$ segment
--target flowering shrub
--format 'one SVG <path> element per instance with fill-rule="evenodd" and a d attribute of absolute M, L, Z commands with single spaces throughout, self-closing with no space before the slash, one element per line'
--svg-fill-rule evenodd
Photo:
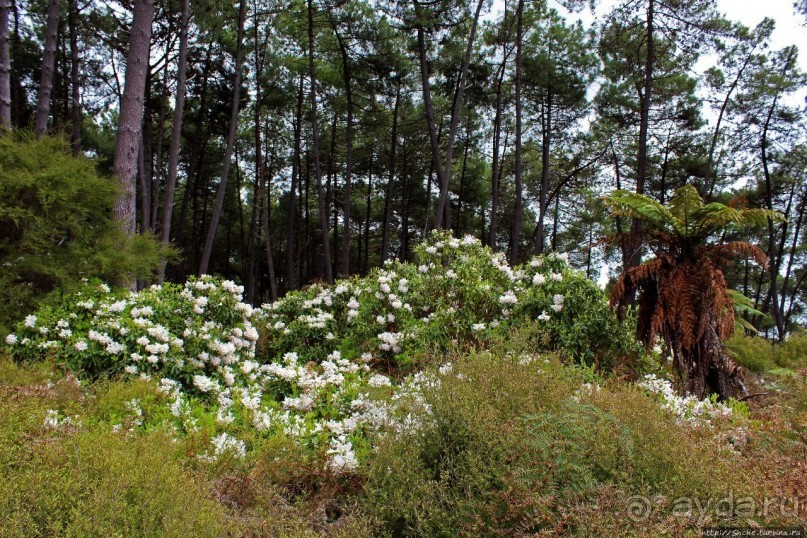
<path fill-rule="evenodd" d="M 166 398 L 170 414 L 163 417 L 185 432 L 205 431 L 212 444 L 201 457 L 210 461 L 225 455 L 239 460 L 247 455 L 250 443 L 275 435 L 287 435 L 308 446 L 323 450 L 333 471 L 354 470 L 362 453 L 369 449 L 371 434 L 387 427 L 400 431 L 417 430 L 428 411 L 423 405 L 422 389 L 440 382 L 438 378 L 419 372 L 403 380 L 401 373 L 431 349 L 446 350 L 461 342 L 483 343 L 522 325 L 537 323 L 547 345 L 586 362 L 600 361 L 615 349 L 625 353 L 630 341 L 611 314 L 600 291 L 584 277 L 568 268 L 564 255 L 535 258 L 523 267 L 511 268 L 502 256 L 482 247 L 474 237 L 459 239 L 438 232 L 430 242 L 416 248 L 417 264 L 393 262 L 364 279 L 348 279 L 328 288 L 317 284 L 257 310 L 242 302 L 242 287 L 205 277 L 180 285 L 153 286 L 138 293 L 112 291 L 105 284 L 91 283 L 59 307 L 44 307 L 26 318 L 6 340 L 18 360 L 51 356 L 71 370 L 93 379 L 102 375 L 152 379 Z M 144 425 L 137 400 L 126 406 L 131 416 L 121 418 L 127 425 Z M 448 375 L 451 365 L 444 365 L 437 375 Z"/>
<path fill-rule="evenodd" d="M 583 275 L 570 269 L 565 254 L 535 257 L 525 265 L 513 268 L 508 265 L 503 255 L 482 247 L 476 238 L 469 236 L 459 240 L 445 233 L 435 233 L 430 241 L 415 248 L 415 263 L 392 262 L 372 272 L 367 278 L 346 280 L 333 287 L 315 285 L 262 308 L 257 314 L 256 323 L 266 336 L 263 354 L 271 361 L 278 361 L 288 352 L 296 351 L 302 360 L 318 362 L 336 349 L 346 358 L 389 368 L 410 366 L 413 359 L 425 350 L 434 348 L 445 350 L 462 341 L 483 341 L 494 334 L 501 334 L 513 327 L 535 322 L 546 335 L 548 347 L 563 350 L 570 358 L 611 367 L 617 360 L 640 352 L 628 330 L 617 323 L 600 290 Z"/>

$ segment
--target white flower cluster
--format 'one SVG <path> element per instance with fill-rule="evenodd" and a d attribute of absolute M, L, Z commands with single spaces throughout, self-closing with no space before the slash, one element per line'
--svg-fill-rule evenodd
<path fill-rule="evenodd" d="M 677 416 L 680 422 L 688 422 L 693 425 L 702 425 L 711 423 L 709 419 L 732 416 L 731 408 L 722 403 L 708 400 L 700 400 L 691 395 L 681 396 L 676 393 L 670 381 L 659 378 L 654 374 L 647 374 L 638 384 L 638 386 L 660 397 L 662 407 Z"/>

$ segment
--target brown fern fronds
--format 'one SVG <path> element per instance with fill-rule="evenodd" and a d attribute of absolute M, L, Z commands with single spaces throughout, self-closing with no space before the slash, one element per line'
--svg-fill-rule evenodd
<path fill-rule="evenodd" d="M 747 242 L 738 241 L 714 245 L 709 245 L 703 248 L 706 252 L 702 253 L 707 256 L 721 262 L 739 257 L 752 259 L 760 265 L 764 267 L 767 263 L 767 257 L 763 250 L 757 246 Z"/>

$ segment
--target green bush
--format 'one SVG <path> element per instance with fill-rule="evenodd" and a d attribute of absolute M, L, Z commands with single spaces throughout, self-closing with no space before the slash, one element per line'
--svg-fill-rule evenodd
<path fill-rule="evenodd" d="M 30 133 L 17 132 L 0 137 L 0 279 L 0 337 L 8 333 L 12 322 L 33 311 L 49 292 L 69 288 L 83 278 L 97 277 L 113 282 L 146 277 L 156 268 L 160 254 L 167 254 L 156 239 L 146 236 L 126 237 L 110 214 L 117 193 L 114 181 L 98 176 L 90 159 L 72 156 L 67 141 L 60 137 L 45 137 L 35 140 Z"/>
<path fill-rule="evenodd" d="M 777 342 L 757 336 L 751 336 L 736 334 L 726 342 L 726 347 L 739 364 L 756 373 L 765 373 L 774 371 L 792 371 L 807 367 L 807 332 L 798 330 L 787 336 L 784 342 Z"/>
<path fill-rule="evenodd" d="M 630 531 L 637 522 L 627 519 L 628 496 L 640 495 L 671 500 L 679 497 L 720 498 L 730 487 L 736 496 L 754 494 L 754 486 L 735 453 L 716 446 L 715 433 L 731 426 L 733 418 L 712 426 L 693 426 L 660 409 L 654 397 L 632 386 L 589 377 L 585 370 L 566 367 L 551 357 L 536 357 L 511 348 L 511 354 L 483 352 L 455 360 L 450 374 L 434 374 L 440 381 L 424 392 L 430 419 L 418 430 L 384 438 L 369 464 L 366 508 L 388 534 L 399 536 L 520 535 L 543 533 L 558 535 L 594 535 Z M 579 506 L 581 514 L 605 495 L 615 504 L 603 509 L 615 519 L 606 523 L 575 515 Z M 660 506 L 651 524 L 670 525 L 670 504 Z M 711 521 L 720 521 L 719 516 L 709 511 Z M 692 525 L 688 518 L 676 520 Z"/>
<path fill-rule="evenodd" d="M 185 464 L 181 445 L 175 442 L 171 433 L 161 430 L 139 435 L 115 433 L 105 424 L 94 426 L 87 415 L 63 415 L 57 408 L 64 407 L 52 390 L 43 387 L 14 391 L 0 389 L 0 494 L 0 536 L 222 536 L 234 530 L 226 509 L 212 498 L 205 480 Z M 81 406 L 72 410 L 82 414 Z"/>

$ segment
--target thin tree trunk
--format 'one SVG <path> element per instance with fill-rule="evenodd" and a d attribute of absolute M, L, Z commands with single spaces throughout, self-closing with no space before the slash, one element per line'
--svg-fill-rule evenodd
<path fill-rule="evenodd" d="M 121 101 L 113 169 L 119 185 L 119 194 L 113 210 L 114 215 L 126 234 L 131 236 L 135 234 L 136 222 L 135 195 L 138 149 L 141 139 L 145 83 L 149 65 L 149 52 L 154 4 L 153 0 L 135 0 L 133 20 L 130 34 L 124 91 Z"/>
<path fill-rule="evenodd" d="M 517 27 L 515 89 L 516 136 L 515 147 L 515 200 L 514 215 L 512 227 L 510 263 L 514 265 L 518 262 L 521 231 L 522 207 L 522 100 L 521 89 L 522 83 L 523 15 L 523 0 L 519 0 L 517 10 Z"/>
<path fill-rule="evenodd" d="M 163 150 L 164 146 L 165 130 L 165 120 L 167 113 L 168 64 L 166 60 L 163 73 L 163 86 L 160 95 L 160 110 L 158 118 L 158 132 L 157 141 L 156 164 L 152 182 L 151 211 L 151 218 L 150 227 L 156 235 L 157 231 L 160 191 L 160 186 L 162 175 Z M 166 51 L 166 59 L 168 55 Z"/>
<path fill-rule="evenodd" d="M 329 235 L 329 227 L 327 209 L 322 180 L 322 173 L 320 157 L 319 130 L 317 107 L 317 87 L 316 82 L 313 4 L 312 0 L 308 0 L 307 4 L 308 22 L 308 66 L 311 89 L 311 112 L 312 146 L 314 166 L 322 240 L 322 262 L 324 266 L 325 281 L 329 284 L 333 284 L 333 279 Z"/>
<path fill-rule="evenodd" d="M 227 141 L 225 149 L 221 178 L 218 188 L 215 207 L 211 219 L 199 268 L 199 275 L 207 273 L 216 232 L 223 208 L 229 174 L 236 136 L 239 110 L 242 67 L 245 13 L 246 9 L 245 0 L 241 0 L 239 5 L 238 28 L 235 62 L 235 73 L 232 104 Z"/>
<path fill-rule="evenodd" d="M 0 0 L 0 130 L 11 128 L 11 85 L 10 81 L 11 71 L 9 45 L 9 35 L 8 30 L 10 5 L 8 0 Z"/>
<path fill-rule="evenodd" d="M 50 113 L 51 97 L 56 58 L 59 20 L 60 16 L 60 0 L 49 0 L 45 38 L 45 43 L 37 103 L 35 126 L 35 136 L 38 138 L 47 133 L 48 120 Z M 127 67 L 127 80 L 129 71 Z"/>
<path fill-rule="evenodd" d="M 350 244 L 351 240 L 350 215 L 352 200 L 352 182 L 354 123 L 353 117 L 354 109 L 352 82 L 352 75 L 350 65 L 350 60 L 345 43 L 334 23 L 334 30 L 339 46 L 342 59 L 346 104 L 346 138 L 345 169 L 343 199 L 343 226 L 341 272 L 342 276 L 348 276 L 350 271 Z"/>
<path fill-rule="evenodd" d="M 80 85 L 80 63 L 77 32 L 78 16 L 77 0 L 69 0 L 69 15 L 68 19 L 71 59 L 71 96 L 70 101 L 71 123 L 71 133 L 70 138 L 72 151 L 77 157 L 81 152 L 81 128 L 83 120 L 83 116 L 81 104 Z"/>
<path fill-rule="evenodd" d="M 265 247 L 267 260 L 270 295 L 272 301 L 276 301 L 278 297 L 273 254 L 271 239 L 269 207 L 271 203 L 268 187 L 268 174 L 262 173 L 261 176 L 266 176 L 261 178 L 261 200 L 262 222 L 263 231 L 265 239 Z"/>
<path fill-rule="evenodd" d="M 415 7 L 416 22 L 417 28 L 418 49 L 420 65 L 422 91 L 433 161 L 436 172 L 439 185 L 447 184 L 443 176 L 444 172 L 436 129 L 434 110 L 431 98 L 431 90 L 429 68 L 426 52 L 425 32 L 420 17 L 421 17 L 418 0 L 416 0 Z M 442 225 L 442 212 L 438 211 L 435 217 L 435 228 L 440 229 Z M 430 197 L 430 192 L 426 194 Z"/>
<path fill-rule="evenodd" d="M 654 34 L 655 14 L 655 0 L 648 0 L 648 5 L 646 19 L 646 52 L 644 68 L 644 79 L 640 97 L 640 119 L 637 161 L 636 194 L 644 194 L 648 173 L 648 137 L 650 108 L 652 100 L 653 84 L 653 75 L 656 63 Z M 629 240 L 629 247 L 627 252 L 628 258 L 622 261 L 626 268 L 638 266 L 641 262 L 641 254 L 642 242 L 640 234 L 641 226 L 639 219 L 633 218 L 631 224 L 631 236 Z M 629 298 L 634 298 L 635 290 L 629 289 L 627 293 Z M 631 304 L 634 299 L 628 299 Z"/>
<path fill-rule="evenodd" d="M 176 240 L 181 241 L 183 237 L 184 229 L 191 197 L 195 199 L 198 188 L 197 175 L 203 164 L 206 145 L 206 140 L 203 141 L 204 121 L 207 114 L 208 92 L 210 53 L 208 48 L 202 70 L 202 81 L 200 91 L 200 103 L 197 115 L 193 137 L 191 143 L 191 153 L 188 162 L 187 178 L 182 199 L 179 219 L 173 235 Z"/>
<path fill-rule="evenodd" d="M 450 206 L 448 202 L 448 193 L 452 169 L 452 161 L 453 149 L 461 112 L 465 87 L 472 50 L 475 39 L 478 22 L 484 0 L 478 1 L 465 49 L 456 95 L 454 100 L 446 152 L 445 168 L 440 179 L 440 197 L 436 215 L 435 228 L 440 229 L 449 224 Z"/>
<path fill-rule="evenodd" d="M 496 227 L 497 221 L 496 216 L 498 212 L 500 188 L 500 176 L 499 171 L 501 166 L 500 161 L 499 147 L 501 135 L 502 107 L 502 87 L 504 76 L 507 56 L 506 53 L 499 70 L 498 80 L 495 84 L 495 89 L 496 99 L 494 124 L 492 168 L 491 179 L 491 213 L 489 227 L 488 245 L 495 250 L 496 246 Z"/>
<path fill-rule="evenodd" d="M 295 253 L 298 249 L 296 245 L 296 200 L 298 187 L 300 183 L 299 178 L 301 171 L 301 139 L 303 95 L 303 78 L 301 74 L 299 82 L 297 101 L 297 108 L 294 127 L 294 151 L 292 165 L 291 184 L 289 194 L 289 205 L 287 219 L 286 271 L 286 290 L 293 290 L 297 288 L 297 271 L 295 271 Z"/>
<path fill-rule="evenodd" d="M 396 168 L 397 133 L 401 87 L 399 80 L 396 91 L 395 103 L 393 109 L 393 119 L 390 149 L 389 172 L 388 180 L 385 192 L 384 213 L 384 218 L 382 235 L 381 262 L 382 266 L 387 259 L 389 250 L 392 207 L 391 201 L 392 189 Z"/>
<path fill-rule="evenodd" d="M 547 198 L 550 158 L 552 127 L 552 96 L 551 89 L 547 88 L 547 93 L 542 136 L 542 166 L 539 207 L 539 212 L 534 249 L 535 253 L 540 255 L 544 253 L 544 222 L 547 206 Z"/>
<path fill-rule="evenodd" d="M 370 230 L 371 208 L 372 187 L 373 171 L 373 154 L 371 150 L 368 171 L 368 178 L 366 204 L 364 231 L 364 256 L 363 261 L 360 256 L 361 266 L 361 274 L 365 275 L 368 269 L 369 251 L 369 234 Z"/>
<path fill-rule="evenodd" d="M 190 0 L 183 0 L 181 16 L 180 31 L 179 53 L 177 67 L 177 81 L 175 103 L 167 176 L 163 206 L 161 230 L 161 242 L 168 246 L 170 238 L 174 200 L 176 189 L 183 120 L 186 89 L 188 37 L 188 29 L 190 14 Z M 166 262 L 162 260 L 160 266 L 158 277 L 160 283 L 164 282 Z"/>

